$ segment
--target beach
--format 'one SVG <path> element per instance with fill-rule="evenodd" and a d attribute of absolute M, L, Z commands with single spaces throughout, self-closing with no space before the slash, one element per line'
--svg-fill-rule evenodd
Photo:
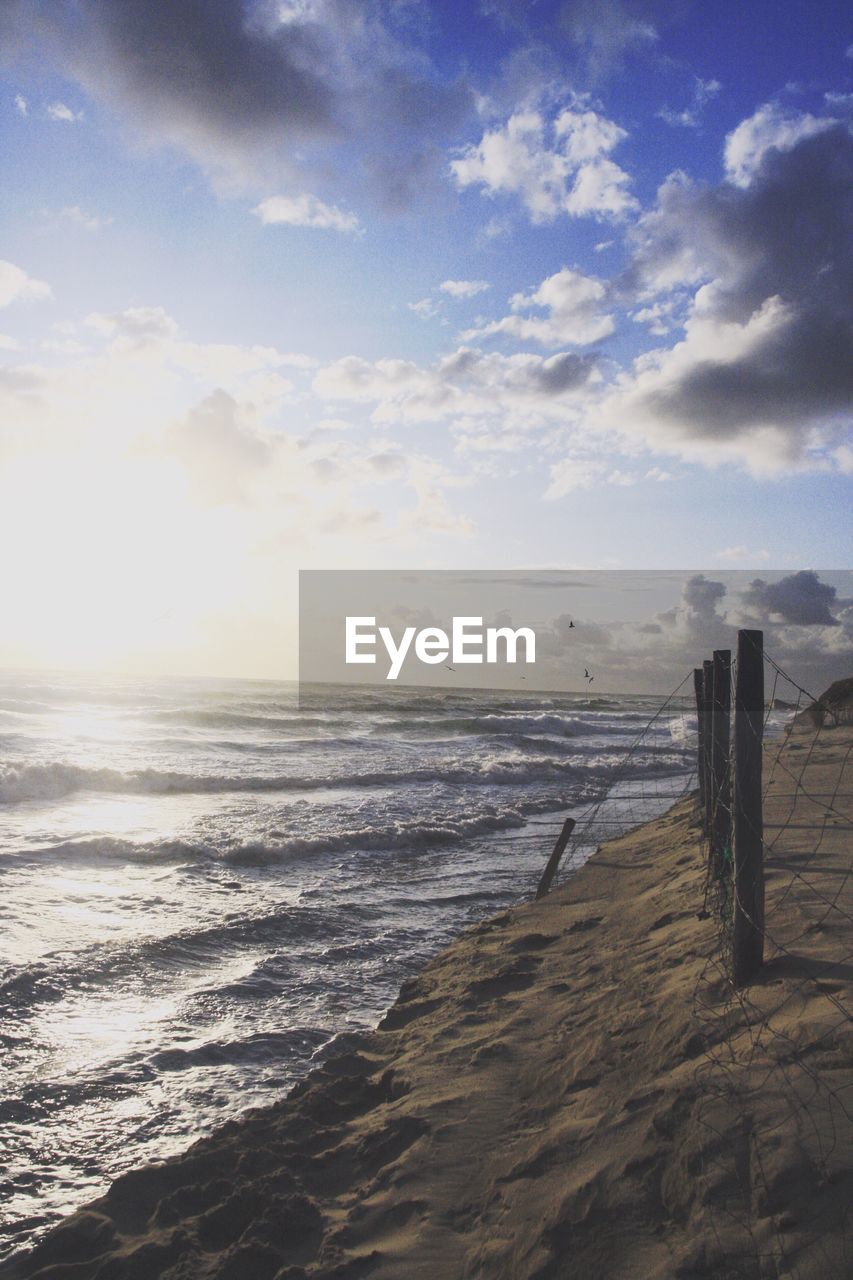
<path fill-rule="evenodd" d="M 172 1156 L 248 1109 L 277 1101 L 350 1034 L 374 1028 L 406 981 L 464 929 L 531 896 L 564 816 L 592 812 L 605 795 L 608 834 L 662 812 L 692 785 L 694 710 L 679 699 L 634 743 L 658 707 L 657 699 L 507 691 L 325 688 L 312 697 L 283 682 L 162 680 L 32 673 L 0 680 L 0 870 L 0 1038 L 4 1051 L 0 1127 L 0 1259 L 32 1244 L 63 1217 L 101 1194 L 122 1172 Z M 598 828 L 572 841 L 571 860 L 576 866 L 598 843 Z"/>
<path fill-rule="evenodd" d="M 31 1254 L 0 1268 L 4 1280 L 179 1280 L 297 1280 L 301 1277 L 453 1278 L 628 1280 L 644 1277 L 788 1276 L 812 1280 L 849 1274 L 850 1124 L 851 1051 L 849 938 L 852 729 L 799 727 L 766 750 L 767 943 L 764 967 L 746 991 L 733 993 L 721 961 L 720 923 L 706 894 L 706 868 L 692 799 L 600 848 L 584 867 L 542 901 L 519 904 L 470 928 L 406 983 L 376 1032 L 357 1032 L 280 1103 L 245 1114 L 174 1159 L 121 1176 L 105 1195 L 61 1224 Z"/>

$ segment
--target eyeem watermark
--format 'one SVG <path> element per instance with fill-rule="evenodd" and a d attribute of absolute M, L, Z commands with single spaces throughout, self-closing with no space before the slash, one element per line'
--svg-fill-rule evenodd
<path fill-rule="evenodd" d="M 525 664 L 535 664 L 536 636 L 530 627 L 484 627 L 482 616 L 453 616 L 450 632 L 436 626 L 427 626 L 419 629 L 411 625 L 403 628 L 398 642 L 389 626 L 377 625 L 376 616 L 346 616 L 345 623 L 345 661 L 347 665 L 364 664 L 373 665 L 380 661 L 379 650 L 383 649 L 388 662 L 386 679 L 396 681 L 411 650 L 418 661 L 428 665 L 449 664 L 453 667 L 465 664 L 516 664 L 520 648 L 523 643 Z"/>

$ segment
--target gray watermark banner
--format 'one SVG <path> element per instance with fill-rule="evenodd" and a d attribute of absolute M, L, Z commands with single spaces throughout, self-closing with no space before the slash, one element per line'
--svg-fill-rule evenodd
<path fill-rule="evenodd" d="M 570 692 L 665 693 L 714 649 L 733 648 L 738 627 L 763 627 L 767 647 L 819 689 L 853 664 L 853 574 L 849 571 L 692 570 L 580 571 L 374 571 L 300 571 L 299 681 L 304 685 L 510 689 Z"/>

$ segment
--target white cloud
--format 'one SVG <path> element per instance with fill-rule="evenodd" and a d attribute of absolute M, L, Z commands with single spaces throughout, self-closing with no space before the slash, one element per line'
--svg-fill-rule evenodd
<path fill-rule="evenodd" d="M 704 108 L 710 100 L 720 92 L 722 85 L 715 79 L 704 80 L 697 76 L 694 80 L 691 102 L 687 107 L 677 111 L 665 106 L 658 111 L 658 116 L 671 125 L 694 128 L 699 126 Z"/>
<path fill-rule="evenodd" d="M 5 334 L 0 334 L 0 350 L 11 351 L 16 351 L 20 349 L 20 344 L 17 339 Z"/>
<path fill-rule="evenodd" d="M 17 111 L 21 116 L 26 117 L 28 114 L 28 103 L 24 96 L 19 93 L 14 97 L 14 104 Z"/>
<path fill-rule="evenodd" d="M 565 344 L 584 345 L 598 341 L 614 331 L 613 317 L 604 310 L 608 290 L 603 281 L 566 267 L 543 281 L 531 294 L 515 294 L 510 303 L 513 314 L 462 334 L 465 341 L 502 334 L 524 341 L 534 341 L 548 347 L 557 347 Z M 545 309 L 548 314 L 543 316 L 524 314 L 535 308 Z"/>
<path fill-rule="evenodd" d="M 0 260 L 0 307 L 6 306 L 17 300 L 39 300 L 52 297 L 52 291 L 47 283 L 28 276 L 26 272 L 9 261 Z"/>
<path fill-rule="evenodd" d="M 575 490 L 590 488 L 602 479 L 606 470 L 606 464 L 598 459 L 568 457 L 562 459 L 551 467 L 549 486 L 544 493 L 545 499 L 554 500 L 563 497 Z"/>
<path fill-rule="evenodd" d="M 105 218 L 85 212 L 79 205 L 63 207 L 58 214 L 58 218 L 83 230 L 94 233 L 98 232 L 113 222 L 112 218 Z"/>
<path fill-rule="evenodd" d="M 801 140 L 832 127 L 837 122 L 830 118 L 815 117 L 810 114 L 787 114 L 776 104 L 770 103 L 762 106 L 750 117 L 741 122 L 727 137 L 724 156 L 727 176 L 736 186 L 747 187 L 760 166 L 765 155 L 771 148 L 788 152 Z"/>
<path fill-rule="evenodd" d="M 439 308 L 432 298 L 426 297 L 416 302 L 407 304 L 409 309 L 419 316 L 422 319 L 430 319 L 439 314 Z"/>
<path fill-rule="evenodd" d="M 332 205 L 328 205 L 311 194 L 304 193 L 298 196 L 275 196 L 264 199 L 253 211 L 261 220 L 264 225 L 288 225 L 333 230 L 340 232 L 357 232 L 362 228 L 356 215 Z"/>
<path fill-rule="evenodd" d="M 630 314 L 634 322 L 646 326 L 653 335 L 663 336 L 670 332 L 677 323 L 673 313 L 684 303 L 684 295 L 677 294 L 671 297 L 640 308 Z"/>
<path fill-rule="evenodd" d="M 486 291 L 491 287 L 487 281 L 477 280 L 459 280 L 449 279 L 441 283 L 439 287 L 441 291 L 446 293 L 455 298 L 468 298 L 473 297 Z"/>
<path fill-rule="evenodd" d="M 385 427 L 432 422 L 449 425 L 466 451 L 488 452 L 522 448 L 527 432 L 573 421 L 585 396 L 600 377 L 594 358 L 566 352 L 547 357 L 522 352 L 509 356 L 464 347 L 426 367 L 410 361 L 384 359 L 372 362 L 350 355 L 320 370 L 314 380 L 314 392 L 325 399 L 358 402 L 372 406 L 372 422 Z"/>
<path fill-rule="evenodd" d="M 161 307 L 133 307 L 116 314 L 92 313 L 86 317 L 85 324 L 101 336 L 112 338 L 128 347 L 146 347 L 175 338 L 178 333 L 177 322 Z"/>
<path fill-rule="evenodd" d="M 769 560 L 770 554 L 767 549 L 752 550 L 746 545 L 741 544 L 724 547 L 713 553 L 713 558 L 731 563 L 740 562 L 744 564 L 751 564 Z"/>
<path fill-rule="evenodd" d="M 47 105 L 45 109 L 46 113 L 50 119 L 57 122 L 72 123 L 80 121 L 83 117 L 83 111 L 75 112 L 64 103 L 59 101 Z"/>
<path fill-rule="evenodd" d="M 270 466 L 273 459 L 273 444 L 256 429 L 246 408 L 221 389 L 217 389 L 191 410 L 183 420 L 172 426 L 165 437 L 164 446 L 178 457 L 186 467 L 196 493 L 203 504 L 247 503 L 255 476 Z"/>
<path fill-rule="evenodd" d="M 564 108 L 550 124 L 539 111 L 529 110 L 512 115 L 503 127 L 486 131 L 479 144 L 468 146 L 450 167 L 459 187 L 482 186 L 488 195 L 513 194 L 520 196 L 534 223 L 552 222 L 560 215 L 618 218 L 639 207 L 629 192 L 630 177 L 609 158 L 609 153 L 628 134 L 620 127 L 579 100 L 574 106 Z"/>

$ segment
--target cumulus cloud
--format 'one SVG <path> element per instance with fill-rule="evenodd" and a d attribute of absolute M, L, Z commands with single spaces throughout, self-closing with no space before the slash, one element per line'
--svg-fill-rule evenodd
<path fill-rule="evenodd" d="M 704 574 L 695 574 L 685 584 L 682 595 L 687 618 L 692 626 L 696 627 L 719 619 L 717 607 L 726 595 L 726 586 L 721 582 L 708 579 Z"/>
<path fill-rule="evenodd" d="M 253 211 L 264 225 L 286 225 L 333 230 L 346 233 L 360 231 L 360 222 L 355 214 L 325 203 L 313 195 L 304 193 L 297 196 L 275 196 L 264 199 Z"/>
<path fill-rule="evenodd" d="M 801 626 L 839 626 L 839 619 L 833 615 L 832 608 L 839 603 L 836 587 L 821 581 L 818 574 L 811 570 L 804 570 L 787 576 L 772 584 L 757 577 L 742 594 L 742 603 L 748 614 L 760 620 L 773 620 Z"/>
<path fill-rule="evenodd" d="M 639 207 L 629 191 L 630 177 L 608 155 L 628 135 L 624 129 L 592 108 L 586 100 L 579 99 L 564 108 L 550 121 L 538 110 L 526 110 L 511 115 L 504 126 L 486 130 L 479 143 L 467 147 L 451 163 L 451 171 L 459 187 L 480 186 L 486 195 L 518 195 L 534 223 L 553 222 L 560 214 L 574 217 L 619 218 Z"/>
<path fill-rule="evenodd" d="M 487 281 L 479 280 L 458 280 L 450 279 L 442 282 L 439 287 L 441 291 L 455 298 L 471 298 L 486 291 L 491 287 Z"/>
<path fill-rule="evenodd" d="M 243 408 L 221 388 L 209 395 L 167 433 L 165 445 L 182 461 L 201 500 L 214 505 L 229 502 L 245 503 L 248 499 L 251 480 L 258 471 L 270 465 L 273 446 L 252 427 Z"/>
<path fill-rule="evenodd" d="M 385 359 L 372 362 L 351 355 L 321 369 L 314 379 L 314 392 L 325 398 L 374 404 L 373 421 L 386 423 L 495 419 L 505 429 L 508 421 L 516 423 L 526 414 L 538 416 L 562 413 L 567 402 L 580 395 L 597 374 L 596 358 L 565 352 L 547 358 L 525 353 L 505 356 L 465 347 L 425 368 L 410 361 Z"/>
<path fill-rule="evenodd" d="M 126 348 L 141 348 L 153 346 L 176 337 L 178 333 L 177 322 L 161 307 L 131 307 L 119 313 L 92 313 L 85 318 L 87 326 L 103 337 L 112 338 Z"/>
<path fill-rule="evenodd" d="M 782 470 L 803 461 L 817 429 L 836 444 L 853 396 L 853 239 L 850 235 L 853 183 L 853 138 L 845 126 L 837 123 L 816 130 L 808 129 L 784 146 L 769 145 L 745 185 L 726 181 L 715 187 L 699 186 L 678 174 L 662 186 L 656 207 L 631 232 L 635 248 L 632 265 L 612 291 L 621 296 L 668 302 L 678 288 L 691 290 L 683 341 L 641 357 L 604 404 L 604 421 L 629 423 L 653 445 L 707 460 L 736 458 L 757 471 Z"/>
<path fill-rule="evenodd" d="M 100 337 L 109 340 L 111 353 L 138 362 L 158 363 L 163 367 L 189 374 L 198 382 L 212 383 L 259 406 L 270 407 L 285 398 L 293 389 L 293 384 L 279 370 L 310 371 L 319 362 L 301 353 L 280 352 L 277 348 L 257 344 L 243 345 L 228 343 L 197 343 L 185 338 L 173 317 L 162 307 L 132 307 L 114 314 L 93 313 L 86 317 L 85 326 Z"/>
<path fill-rule="evenodd" d="M 607 288 L 603 281 L 574 270 L 564 268 L 543 281 L 534 292 L 515 294 L 510 303 L 512 314 L 463 334 L 464 341 L 502 334 L 525 341 L 534 341 L 544 346 L 555 347 L 567 344 L 588 345 L 609 335 L 614 329 L 613 317 L 606 312 Z M 537 308 L 548 313 L 544 316 L 528 314 Z"/>
<path fill-rule="evenodd" d="M 40 300 L 49 298 L 53 295 L 50 286 L 45 282 L 31 277 L 21 268 L 6 260 L 0 260 L 0 307 L 4 307 L 18 300 Z"/>
<path fill-rule="evenodd" d="M 789 151 L 801 140 L 832 127 L 837 121 L 830 118 L 815 117 L 808 113 L 786 113 L 776 104 L 770 103 L 762 106 L 750 117 L 741 122 L 727 137 L 724 156 L 727 176 L 732 183 L 741 187 L 747 187 L 760 169 L 765 156 L 770 150 Z"/>

